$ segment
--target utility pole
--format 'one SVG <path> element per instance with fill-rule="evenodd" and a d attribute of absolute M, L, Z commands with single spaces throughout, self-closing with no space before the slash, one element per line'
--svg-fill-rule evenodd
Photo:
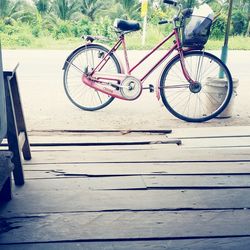
<path fill-rule="evenodd" d="M 224 40 L 224 44 L 222 48 L 221 55 L 221 59 L 226 65 L 227 60 L 228 50 L 228 42 L 229 38 L 230 26 L 232 12 L 233 0 L 229 0 L 229 5 L 227 21 L 225 35 Z M 223 78 L 223 73 L 224 72 L 220 71 L 219 78 Z"/>

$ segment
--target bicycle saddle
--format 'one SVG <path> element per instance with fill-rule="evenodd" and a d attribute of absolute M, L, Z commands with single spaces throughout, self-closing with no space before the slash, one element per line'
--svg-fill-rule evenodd
<path fill-rule="evenodd" d="M 136 31 L 141 29 L 140 24 L 137 22 L 124 20 L 122 19 L 115 19 L 114 23 L 114 27 L 118 30 L 121 31 L 125 31 L 129 32 Z"/>

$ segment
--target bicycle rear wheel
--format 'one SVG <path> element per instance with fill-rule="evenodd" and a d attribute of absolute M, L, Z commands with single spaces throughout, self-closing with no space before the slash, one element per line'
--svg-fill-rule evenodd
<path fill-rule="evenodd" d="M 216 117 L 225 109 L 229 102 L 232 95 L 233 87 L 231 74 L 225 64 L 218 58 L 210 53 L 199 51 L 192 51 L 184 53 L 184 57 L 186 68 L 192 80 L 193 80 L 198 84 L 191 85 L 186 79 L 182 71 L 179 55 L 173 58 L 163 71 L 160 81 L 160 91 L 162 100 L 166 108 L 176 117 L 185 121 L 192 122 L 204 122 Z M 214 90 L 215 90 L 217 82 L 221 83 L 219 87 L 223 93 L 216 94 Z"/>
<path fill-rule="evenodd" d="M 82 75 L 87 71 L 89 72 L 95 68 L 101 61 L 105 57 L 109 50 L 103 46 L 95 44 L 88 44 L 79 48 L 71 54 L 68 58 L 65 63 L 64 72 L 64 88 L 67 96 L 72 103 L 79 108 L 88 111 L 93 111 L 101 109 L 105 107 L 111 103 L 115 98 L 111 96 L 96 90 L 86 85 L 82 81 Z M 119 63 L 117 59 L 114 55 L 115 54 L 111 54 L 107 57 L 105 65 L 101 70 L 102 72 L 113 73 L 121 73 L 121 68 Z"/>

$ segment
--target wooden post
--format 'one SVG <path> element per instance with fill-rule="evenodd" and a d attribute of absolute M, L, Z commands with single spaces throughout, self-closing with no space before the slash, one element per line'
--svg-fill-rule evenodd
<path fill-rule="evenodd" d="M 4 71 L 4 79 L 6 95 L 7 119 L 7 138 L 9 149 L 13 154 L 13 162 L 15 167 L 13 171 L 15 184 L 18 185 L 24 185 L 24 175 L 23 173 L 21 151 L 25 160 L 31 160 L 31 153 L 25 122 L 19 90 L 16 72 L 17 65 L 15 69 L 11 71 Z"/>
<path fill-rule="evenodd" d="M 4 85 L 3 72 L 2 55 L 1 44 L 1 40 L 0 43 L 0 144 L 2 140 L 5 137 L 7 129 L 6 108 L 5 96 Z"/>
<path fill-rule="evenodd" d="M 16 116 L 14 110 L 14 104 L 12 96 L 12 93 L 8 76 L 5 72 L 4 75 L 5 85 L 6 97 L 7 117 L 7 138 L 9 149 L 13 154 L 13 160 L 12 160 L 15 166 L 14 171 L 13 169 L 14 180 L 16 185 L 23 185 L 24 183 L 24 175 L 22 165 L 22 161 L 21 157 L 20 148 L 18 137 L 18 132 L 17 127 Z"/>

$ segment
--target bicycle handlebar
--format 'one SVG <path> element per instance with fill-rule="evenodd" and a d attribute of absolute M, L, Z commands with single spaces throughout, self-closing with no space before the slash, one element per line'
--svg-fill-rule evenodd
<path fill-rule="evenodd" d="M 166 24 L 170 22 L 167 20 L 163 20 L 158 22 L 159 25 L 164 24 Z"/>
<path fill-rule="evenodd" d="M 175 16 L 172 21 L 164 20 L 158 22 L 159 25 L 164 24 L 166 24 L 172 22 L 178 21 L 180 20 L 179 18 L 181 14 L 182 16 L 182 18 L 186 18 L 191 16 L 193 12 L 193 9 L 192 8 L 188 8 L 181 10 L 181 4 L 179 4 L 178 7 L 179 11 L 178 9 L 178 14 L 176 15 Z M 164 3 L 169 2 L 173 2 L 175 1 L 165 0 L 164 1 Z M 176 1 L 175 3 L 177 4 Z"/>
<path fill-rule="evenodd" d="M 177 2 L 176 2 L 172 0 L 163 0 L 164 3 L 172 5 L 177 6 Z"/>
<path fill-rule="evenodd" d="M 193 11 L 193 9 L 191 8 L 187 8 L 181 11 L 181 12 L 184 17 L 188 17 L 192 15 Z"/>

